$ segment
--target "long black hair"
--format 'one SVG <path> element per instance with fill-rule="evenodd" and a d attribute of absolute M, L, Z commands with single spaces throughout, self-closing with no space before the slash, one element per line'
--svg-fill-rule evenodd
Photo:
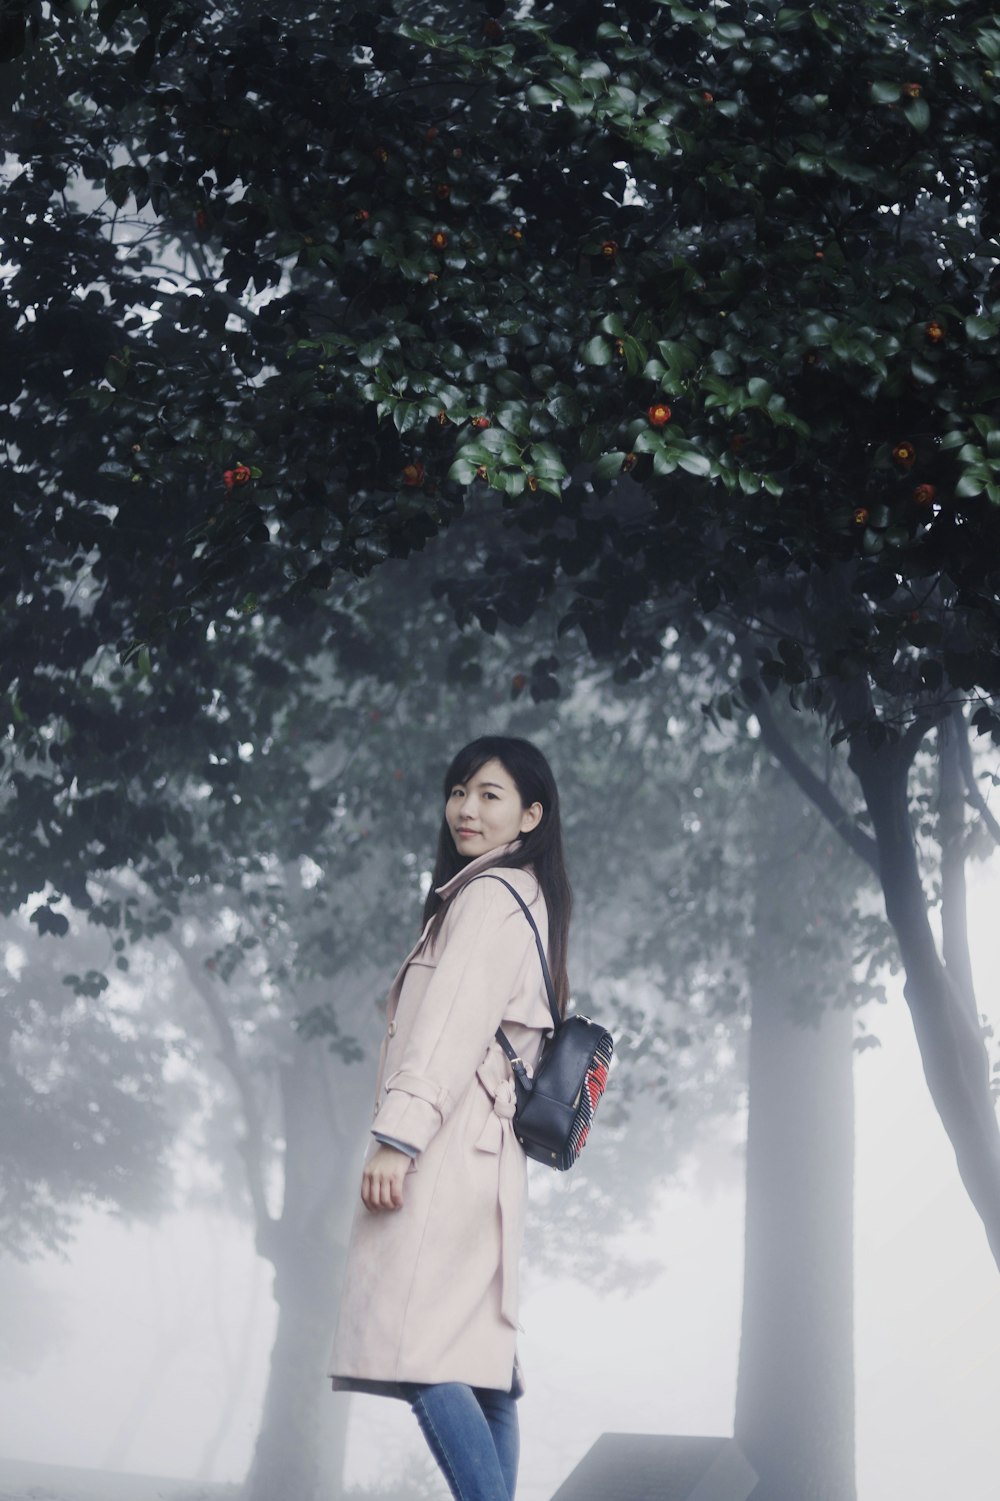
<path fill-rule="evenodd" d="M 567 956 L 572 894 L 565 868 L 558 792 L 552 771 L 544 755 L 528 740 L 504 736 L 483 736 L 460 749 L 449 766 L 444 779 L 444 797 L 446 803 L 456 785 L 466 785 L 488 761 L 498 760 L 516 785 L 523 807 L 539 802 L 543 811 L 537 826 L 521 836 L 518 847 L 495 861 L 497 867 L 518 868 L 530 866 L 539 882 L 548 913 L 548 958 L 560 1014 L 565 1014 L 568 997 Z M 422 916 L 425 924 L 434 917 L 431 940 L 437 937 L 447 904 L 435 891 L 468 864 L 471 857 L 463 857 L 456 848 L 447 820 L 442 816 L 434 873 Z"/>

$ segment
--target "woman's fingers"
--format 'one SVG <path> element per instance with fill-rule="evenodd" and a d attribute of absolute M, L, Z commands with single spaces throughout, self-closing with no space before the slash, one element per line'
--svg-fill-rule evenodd
<path fill-rule="evenodd" d="M 407 1156 L 392 1149 L 379 1149 L 364 1170 L 361 1187 L 361 1198 L 366 1208 L 374 1212 L 384 1209 L 397 1209 L 403 1206 L 403 1182 L 408 1166 Z"/>

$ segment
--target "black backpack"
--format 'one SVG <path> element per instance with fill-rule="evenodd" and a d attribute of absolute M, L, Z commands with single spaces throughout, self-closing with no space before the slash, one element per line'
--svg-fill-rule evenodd
<path fill-rule="evenodd" d="M 514 1131 L 527 1156 L 562 1171 L 572 1166 L 586 1143 L 594 1113 L 605 1089 L 614 1046 L 611 1034 L 596 1021 L 580 1015 L 560 1017 L 547 959 L 537 926 L 523 898 L 511 883 L 491 871 L 473 879 L 493 878 L 501 881 L 514 896 L 533 930 L 554 1027 L 553 1037 L 546 1042 L 532 1078 L 500 1027 L 495 1035 L 512 1066 L 517 1105 L 513 1121 Z"/>

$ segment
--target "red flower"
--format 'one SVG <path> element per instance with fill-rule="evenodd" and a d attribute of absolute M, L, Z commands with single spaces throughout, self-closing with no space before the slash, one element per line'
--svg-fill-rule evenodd
<path fill-rule="evenodd" d="M 402 474 L 403 484 L 409 487 L 419 487 L 424 483 L 425 471 L 423 464 L 417 460 L 403 467 Z"/>
<path fill-rule="evenodd" d="M 941 323 L 936 320 L 933 320 L 926 325 L 925 333 L 929 341 L 936 344 L 942 342 L 945 336 L 944 328 Z"/>
<path fill-rule="evenodd" d="M 923 506 L 928 506 L 932 504 L 935 498 L 936 490 L 934 486 L 928 483 L 924 483 L 917 486 L 914 491 L 913 498 L 916 504 Z"/>
<path fill-rule="evenodd" d="M 922 85 L 918 82 L 907 82 L 902 85 L 902 94 L 906 97 L 913 99 L 919 98 L 922 93 Z"/>
<path fill-rule="evenodd" d="M 242 463 L 238 463 L 232 472 L 233 482 L 238 485 L 247 483 L 251 480 L 252 476 L 250 468 Z"/>
<path fill-rule="evenodd" d="M 487 469 L 485 465 L 479 465 L 476 469 L 476 478 L 483 481 L 486 481 L 488 477 Z"/>
<path fill-rule="evenodd" d="M 901 466 L 908 469 L 914 464 L 916 457 L 916 451 L 912 443 L 908 441 L 900 441 L 892 450 L 892 458 Z"/>
<path fill-rule="evenodd" d="M 612 261 L 616 258 L 619 248 L 618 243 L 612 240 L 607 240 L 602 243 L 601 250 L 602 257 L 606 260 Z"/>
<path fill-rule="evenodd" d="M 869 518 L 869 512 L 867 508 L 863 507 L 858 507 L 853 514 L 853 519 L 856 524 L 862 526 L 866 524 Z"/>
<path fill-rule="evenodd" d="M 707 90 L 702 92 L 701 99 L 706 104 L 710 104 L 714 103 L 714 94 Z"/>
<path fill-rule="evenodd" d="M 450 420 L 447 413 L 443 408 L 437 414 L 437 420 L 440 426 L 444 427 L 444 426 L 449 424 Z"/>
<path fill-rule="evenodd" d="M 447 200 L 450 196 L 451 189 L 447 183 L 440 183 L 436 185 L 435 192 L 437 198 L 441 200 Z"/>
<path fill-rule="evenodd" d="M 621 466 L 621 472 L 630 472 L 635 466 L 637 462 L 637 455 L 633 452 L 627 452 L 624 457 Z"/>
<path fill-rule="evenodd" d="M 530 473 L 526 476 L 527 486 L 530 492 L 534 492 L 538 490 L 539 482 L 535 475 Z"/>
<path fill-rule="evenodd" d="M 661 427 L 670 421 L 672 414 L 671 408 L 667 405 L 663 403 L 656 403 L 647 408 L 647 413 L 649 421 L 654 427 Z"/>
<path fill-rule="evenodd" d="M 228 469 L 223 472 L 223 482 L 227 490 L 232 490 L 235 483 L 234 470 Z"/>
<path fill-rule="evenodd" d="M 355 220 L 360 223 L 367 222 L 370 218 L 370 210 L 363 208 L 356 210 L 354 216 Z"/>
<path fill-rule="evenodd" d="M 484 430 L 490 427 L 491 423 L 489 417 L 485 415 L 478 415 L 471 420 L 471 426 L 476 430 Z"/>
<path fill-rule="evenodd" d="M 442 250 L 446 248 L 448 243 L 448 236 L 443 230 L 437 230 L 430 236 L 430 243 L 433 248 L 437 250 Z"/>

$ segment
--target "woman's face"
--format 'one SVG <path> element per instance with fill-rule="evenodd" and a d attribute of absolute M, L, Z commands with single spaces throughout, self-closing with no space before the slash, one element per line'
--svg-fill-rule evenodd
<path fill-rule="evenodd" d="M 501 847 L 537 826 L 542 816 L 542 805 L 537 802 L 525 807 L 514 781 L 498 759 L 487 761 L 466 783 L 454 785 L 446 802 L 445 817 L 457 850 L 461 855 L 475 858 Z"/>

